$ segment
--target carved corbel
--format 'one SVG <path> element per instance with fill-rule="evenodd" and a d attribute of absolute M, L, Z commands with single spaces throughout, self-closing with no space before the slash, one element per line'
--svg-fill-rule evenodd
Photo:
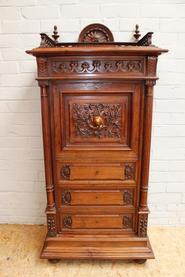
<path fill-rule="evenodd" d="M 156 81 L 157 80 L 149 79 L 145 81 L 146 89 L 146 96 L 149 97 L 153 97 L 153 87 L 156 83 Z"/>
<path fill-rule="evenodd" d="M 145 81 L 145 85 L 147 86 L 151 86 L 151 87 L 155 86 L 156 82 L 157 81 L 153 79 L 149 79 Z"/>
<path fill-rule="evenodd" d="M 48 74 L 48 61 L 46 57 L 37 57 L 38 72 L 38 76 L 41 77 L 46 77 Z"/>
<path fill-rule="evenodd" d="M 158 60 L 157 56 L 148 56 L 147 61 L 147 75 L 150 76 L 156 76 L 156 72 L 157 60 Z"/>
<path fill-rule="evenodd" d="M 38 85 L 39 85 L 41 89 L 40 90 L 40 94 L 42 98 L 44 97 L 48 97 L 48 91 L 47 86 L 48 88 L 49 84 L 48 80 L 38 80 Z"/>

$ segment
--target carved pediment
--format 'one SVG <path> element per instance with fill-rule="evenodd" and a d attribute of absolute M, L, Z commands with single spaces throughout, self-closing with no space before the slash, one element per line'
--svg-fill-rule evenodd
<path fill-rule="evenodd" d="M 80 42 L 89 43 L 96 43 L 109 42 L 113 42 L 114 40 L 112 32 L 105 26 L 101 24 L 91 24 L 87 26 L 81 31 L 78 41 Z"/>

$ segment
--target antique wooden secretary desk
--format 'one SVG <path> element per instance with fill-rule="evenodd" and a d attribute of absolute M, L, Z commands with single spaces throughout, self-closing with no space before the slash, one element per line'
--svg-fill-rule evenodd
<path fill-rule="evenodd" d="M 55 25 L 52 39 L 42 32 L 40 47 L 27 51 L 27 53 L 36 56 L 38 69 L 38 81 L 41 91 L 41 101 L 47 200 L 47 206 L 46 210 L 48 231 L 41 256 L 54 262 L 60 259 L 131 259 L 141 263 L 154 256 L 147 235 L 148 208 L 147 201 L 151 131 L 153 88 L 157 79 L 156 74 L 157 56 L 168 51 L 151 45 L 152 33 L 147 33 L 141 40 L 137 24 L 134 35 L 135 41 L 131 43 L 118 43 L 114 41 L 111 31 L 102 24 L 92 24 L 83 29 L 77 43 L 59 43 L 57 29 Z"/>

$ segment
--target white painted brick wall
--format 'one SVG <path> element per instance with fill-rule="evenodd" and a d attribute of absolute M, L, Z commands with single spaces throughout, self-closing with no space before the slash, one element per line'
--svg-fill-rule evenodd
<path fill-rule="evenodd" d="M 35 81 L 36 71 L 36 64 L 34 58 L 26 54 L 24 50 L 38 46 L 40 41 L 39 32 L 52 32 L 54 24 L 57 24 L 63 41 L 76 41 L 82 28 L 91 23 L 99 22 L 108 26 L 114 33 L 115 39 L 124 41 L 132 39 L 132 32 L 136 23 L 140 24 L 141 32 L 155 31 L 153 42 L 160 47 L 168 48 L 170 53 L 160 56 L 158 66 L 158 74 L 160 78 L 155 88 L 154 112 L 150 177 L 149 203 L 151 211 L 150 224 L 155 225 L 185 225 L 185 49 L 185 0 L 113 0 L 21 0 L 0 0 L 0 7 L 0 222 L 13 223 L 45 223 L 44 211 L 46 203 L 44 180 L 43 153 L 42 148 L 40 107 L 39 90 Z"/>

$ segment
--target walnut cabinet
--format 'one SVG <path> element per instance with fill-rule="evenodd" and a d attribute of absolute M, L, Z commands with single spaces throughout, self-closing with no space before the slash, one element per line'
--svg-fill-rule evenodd
<path fill-rule="evenodd" d="M 148 210 L 147 202 L 150 150 L 152 113 L 153 89 L 157 79 L 156 74 L 157 59 L 159 54 L 168 51 L 151 45 L 152 33 L 147 33 L 143 38 L 139 39 L 140 35 L 137 25 L 134 35 L 135 40 L 131 43 L 125 42 L 115 42 L 111 31 L 102 24 L 92 24 L 83 29 L 77 43 L 61 43 L 57 41 L 59 36 L 55 25 L 52 38 L 42 32 L 40 47 L 25 52 L 36 56 L 38 71 L 37 78 L 41 93 L 41 103 L 47 202 L 46 213 L 48 230 L 42 251 L 41 256 L 54 262 L 60 259 L 128 259 L 135 260 L 141 263 L 154 256 L 147 234 Z"/>

